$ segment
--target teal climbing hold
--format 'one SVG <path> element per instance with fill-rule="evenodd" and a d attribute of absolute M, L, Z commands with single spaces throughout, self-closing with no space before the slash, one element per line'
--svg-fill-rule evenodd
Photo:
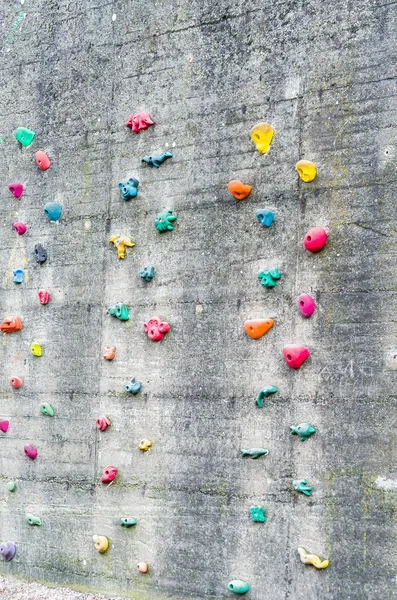
<path fill-rule="evenodd" d="M 301 441 L 303 442 L 310 436 L 316 432 L 316 429 L 313 427 L 308 423 L 302 423 L 297 426 L 290 426 L 292 436 L 293 435 L 297 435 L 299 436 Z"/>
<path fill-rule="evenodd" d="M 161 233 L 168 231 L 172 231 L 174 228 L 172 223 L 177 220 L 177 216 L 172 214 L 173 211 L 169 209 L 170 210 L 165 210 L 157 214 L 155 220 L 155 226 L 157 230 Z"/>
<path fill-rule="evenodd" d="M 260 507 L 254 506 L 250 508 L 250 513 L 251 517 L 254 522 L 266 522 L 266 518 L 265 513 L 263 507 Z"/>
<path fill-rule="evenodd" d="M 261 408 L 263 407 L 263 398 L 265 398 L 272 394 L 276 393 L 279 390 L 275 387 L 273 386 L 269 386 L 267 387 L 262 389 L 258 394 L 256 400 L 256 405 Z"/>
<path fill-rule="evenodd" d="M 122 321 L 127 321 L 129 318 L 128 308 L 125 304 L 121 303 L 119 303 L 116 305 L 108 308 L 108 313 Z"/>
<path fill-rule="evenodd" d="M 242 595 L 249 591 L 249 585 L 245 582 L 241 580 L 232 580 L 228 585 L 228 587 L 229 591 L 233 592 L 233 593 Z"/>
<path fill-rule="evenodd" d="M 312 487 L 308 486 L 306 480 L 293 480 L 292 483 L 294 490 L 298 492 L 302 493 L 308 496 L 312 495 L 311 494 Z"/>
<path fill-rule="evenodd" d="M 244 457 L 249 456 L 254 459 L 256 459 L 263 455 L 267 455 L 268 454 L 268 450 L 263 448 L 255 448 L 253 449 L 242 449 L 241 452 L 241 456 Z"/>
<path fill-rule="evenodd" d="M 15 482 L 11 481 L 9 483 L 8 481 L 7 487 L 8 491 L 13 492 L 15 491 L 16 487 L 16 486 Z"/>
<path fill-rule="evenodd" d="M 26 147 L 30 145 L 32 142 L 35 135 L 36 134 L 32 131 L 24 127 L 18 127 L 14 133 L 16 140 Z"/>
<path fill-rule="evenodd" d="M 25 518 L 26 522 L 30 525 L 35 525 L 39 526 L 42 524 L 42 520 L 40 518 L 29 513 L 27 513 Z"/>
<path fill-rule="evenodd" d="M 54 417 L 54 411 L 51 405 L 47 403 L 42 403 L 40 406 L 40 410 L 43 415 Z"/>
<path fill-rule="evenodd" d="M 121 518 L 120 521 L 120 526 L 128 528 L 137 524 L 137 523 L 136 519 L 132 518 Z"/>
<path fill-rule="evenodd" d="M 280 274 L 278 269 L 273 269 L 269 271 L 260 271 L 257 276 L 260 280 L 261 285 L 265 287 L 275 287 L 277 282 L 276 280 L 280 279 Z"/>

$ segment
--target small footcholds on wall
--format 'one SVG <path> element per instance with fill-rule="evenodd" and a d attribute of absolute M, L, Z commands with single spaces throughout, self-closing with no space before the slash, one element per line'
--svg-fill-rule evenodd
<path fill-rule="evenodd" d="M 144 112 L 140 112 L 135 115 L 131 114 L 126 124 L 127 128 L 131 129 L 131 132 L 138 133 L 140 131 L 148 129 L 149 125 L 153 125 L 156 123 L 152 119 L 149 114 Z"/>
<path fill-rule="evenodd" d="M 297 549 L 299 554 L 301 562 L 304 564 L 312 565 L 318 569 L 322 569 L 327 568 L 329 564 L 329 560 L 321 560 L 319 556 L 312 554 L 308 553 L 304 548 L 301 547 Z"/>
<path fill-rule="evenodd" d="M 260 271 L 257 275 L 258 279 L 259 279 L 262 286 L 272 288 L 270 287 L 275 287 L 277 282 L 280 278 L 280 273 L 278 269 L 272 269 L 268 271 Z"/>
<path fill-rule="evenodd" d="M 9 191 L 17 198 L 20 198 L 23 192 L 24 188 L 24 187 L 21 183 L 13 182 L 15 183 L 10 183 L 8 186 Z"/>
<path fill-rule="evenodd" d="M 227 187 L 230 193 L 238 200 L 242 200 L 248 197 L 252 189 L 250 185 L 244 183 L 239 180 L 233 180 L 229 182 Z"/>
<path fill-rule="evenodd" d="M 170 209 L 157 213 L 155 220 L 155 226 L 159 233 L 163 233 L 167 231 L 172 231 L 174 228 L 173 223 L 177 220 L 177 216 L 172 214 L 174 212 Z"/>
<path fill-rule="evenodd" d="M 108 538 L 105 536 L 98 535 L 94 535 L 92 539 L 93 539 L 94 544 L 97 551 L 102 554 L 105 553 L 108 548 L 109 544 Z"/>
<path fill-rule="evenodd" d="M 9 542 L 2 543 L 0 546 L 0 555 L 3 556 L 4 560 L 7 562 L 11 561 L 14 557 L 16 552 L 16 548 L 14 543 L 9 541 Z"/>
<path fill-rule="evenodd" d="M 135 177 L 131 177 L 128 181 L 119 183 L 119 188 L 121 191 L 121 196 L 122 200 L 127 201 L 137 196 L 138 192 L 139 181 Z"/>
<path fill-rule="evenodd" d="M 250 136 L 255 144 L 256 148 L 261 154 L 265 154 L 268 150 L 270 146 L 274 133 L 274 129 L 270 124 L 265 122 L 261 122 L 252 127 L 250 131 Z"/>
<path fill-rule="evenodd" d="M 228 590 L 236 594 L 241 595 L 246 593 L 250 590 L 248 583 L 245 582 L 241 580 L 232 580 L 228 585 Z"/>
<path fill-rule="evenodd" d="M 101 479 L 101 483 L 106 484 L 112 482 L 116 477 L 118 471 L 116 467 L 113 466 L 109 466 L 104 469 Z"/>
<path fill-rule="evenodd" d="M 244 322 L 244 330 L 247 334 L 247 335 L 253 339 L 259 339 L 272 328 L 274 324 L 274 320 L 269 318 L 270 319 L 262 319 L 248 320 Z"/>
<path fill-rule="evenodd" d="M 108 313 L 112 316 L 113 316 L 122 321 L 126 321 L 129 320 L 129 314 L 127 305 L 122 303 L 119 303 L 114 306 L 108 308 Z"/>
<path fill-rule="evenodd" d="M 161 321 L 159 317 L 156 316 L 151 318 L 148 322 L 144 323 L 144 330 L 147 334 L 150 340 L 155 341 L 160 341 L 164 336 L 170 329 L 170 325 L 166 322 Z"/>
<path fill-rule="evenodd" d="M 15 139 L 21 144 L 26 147 L 28 147 L 32 142 L 35 136 L 34 132 L 24 127 L 18 127 L 14 133 Z"/>
<path fill-rule="evenodd" d="M 127 246 L 133 248 L 135 244 L 130 237 L 114 235 L 109 238 L 109 242 L 114 244 L 114 246 L 117 250 L 118 254 L 118 259 L 124 259 Z"/>
<path fill-rule="evenodd" d="M 302 423 L 296 426 L 290 426 L 290 431 L 291 435 L 298 435 L 301 441 L 303 442 L 307 440 L 312 434 L 316 433 L 316 429 L 309 423 Z"/>
<path fill-rule="evenodd" d="M 173 154 L 170 152 L 165 152 L 161 155 L 148 155 L 141 158 L 141 161 L 145 163 L 150 167 L 154 167 L 158 168 L 169 158 L 173 157 Z"/>

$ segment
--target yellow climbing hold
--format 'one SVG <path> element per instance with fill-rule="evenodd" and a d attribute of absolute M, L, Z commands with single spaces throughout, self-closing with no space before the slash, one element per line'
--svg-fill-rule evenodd
<path fill-rule="evenodd" d="M 303 548 L 298 548 L 298 554 L 299 552 L 301 562 L 305 564 L 310 564 L 317 568 L 318 569 L 322 569 L 327 568 L 329 564 L 329 560 L 323 560 L 322 562 L 318 555 L 310 554 Z"/>
<path fill-rule="evenodd" d="M 265 154 L 269 148 L 274 132 L 273 128 L 269 123 L 263 122 L 255 125 L 250 131 L 250 135 L 256 146 L 256 148 L 260 153 Z"/>
<path fill-rule="evenodd" d="M 118 254 L 118 259 L 124 259 L 125 257 L 125 251 L 126 247 L 135 247 L 135 243 L 129 238 L 130 237 L 113 235 L 113 236 L 109 238 L 109 242 L 113 243 L 116 248 L 117 248 Z"/>
<path fill-rule="evenodd" d="M 316 176 L 316 168 L 313 162 L 306 160 L 300 160 L 296 165 L 296 169 L 301 179 L 306 182 L 311 182 Z"/>
<path fill-rule="evenodd" d="M 108 538 L 106 536 L 94 535 L 92 539 L 93 539 L 95 546 L 96 550 L 100 553 L 104 553 L 108 549 L 109 541 L 108 543 Z"/>
<path fill-rule="evenodd" d="M 31 353 L 35 356 L 39 357 L 42 356 L 42 349 L 39 343 L 32 343 L 30 347 Z"/>
<path fill-rule="evenodd" d="M 139 443 L 138 448 L 141 450 L 145 452 L 152 446 L 152 442 L 150 440 L 144 439 Z"/>

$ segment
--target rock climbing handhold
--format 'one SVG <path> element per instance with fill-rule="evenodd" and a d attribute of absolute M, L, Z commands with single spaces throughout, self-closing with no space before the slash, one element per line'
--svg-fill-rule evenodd
<path fill-rule="evenodd" d="M 29 513 L 27 513 L 25 517 L 26 522 L 30 525 L 42 526 L 42 521 L 40 518 Z"/>
<path fill-rule="evenodd" d="M 35 135 L 36 134 L 32 131 L 24 127 L 18 127 L 14 133 L 16 140 L 26 147 L 30 145 L 32 142 Z"/>
<path fill-rule="evenodd" d="M 299 437 L 302 442 L 306 441 L 310 436 L 316 432 L 316 429 L 308 423 L 302 423 L 297 426 L 290 426 L 290 430 L 291 435 L 298 435 Z"/>
<path fill-rule="evenodd" d="M 126 247 L 135 247 L 135 243 L 129 238 L 130 237 L 114 235 L 110 237 L 108 241 L 114 244 L 114 247 L 117 248 L 118 254 L 118 259 L 124 259 L 125 257 L 125 253 Z"/>
<path fill-rule="evenodd" d="M 6 562 L 7 562 L 11 561 L 14 557 L 16 552 L 16 548 L 14 543 L 12 542 L 5 542 L 7 543 L 2 543 L 0 546 L 0 553 L 4 558 Z"/>
<path fill-rule="evenodd" d="M 136 519 L 132 518 L 121 518 L 120 521 L 120 526 L 128 528 L 137 524 L 137 523 Z"/>
<path fill-rule="evenodd" d="M 26 456 L 32 460 L 35 460 L 37 456 L 37 449 L 31 445 L 29 444 L 28 444 L 24 446 L 24 452 Z"/>
<path fill-rule="evenodd" d="M 260 271 L 257 275 L 258 279 L 260 279 L 260 282 L 262 286 L 267 287 L 275 287 L 278 279 L 280 279 L 280 274 L 278 269 L 273 269 L 269 271 Z"/>
<path fill-rule="evenodd" d="M 251 449 L 242 449 L 241 452 L 241 456 L 244 457 L 250 456 L 251 458 L 256 459 L 260 457 L 260 456 L 264 456 L 268 454 L 268 450 L 263 448 L 255 448 Z"/>
<path fill-rule="evenodd" d="M 4 433 L 6 433 L 8 431 L 9 425 L 9 421 L 0 419 L 0 430 Z"/>
<path fill-rule="evenodd" d="M 39 343 L 32 343 L 30 347 L 31 352 L 34 356 L 41 357 L 42 355 L 42 349 Z"/>
<path fill-rule="evenodd" d="M 108 313 L 122 321 L 126 321 L 130 318 L 129 317 L 128 309 L 126 305 L 122 303 L 118 303 L 117 305 L 108 308 Z"/>
<path fill-rule="evenodd" d="M 177 218 L 177 216 L 172 214 L 172 210 L 168 209 L 161 212 L 156 215 L 155 222 L 155 226 L 157 230 L 161 233 L 168 231 L 172 231 L 174 228 L 172 224 Z"/>
<path fill-rule="evenodd" d="M 116 347 L 109 347 L 111 348 L 105 347 L 103 356 L 105 359 L 110 361 L 114 359 L 115 357 Z"/>
<path fill-rule="evenodd" d="M 263 388 L 258 394 L 256 400 L 256 405 L 261 408 L 263 408 L 263 398 L 265 398 L 277 392 L 278 390 L 277 388 L 273 386 L 268 386 L 270 387 Z"/>
<path fill-rule="evenodd" d="M 23 381 L 21 378 L 17 377 L 13 377 L 10 379 L 10 383 L 13 389 L 18 389 L 22 386 L 23 382 Z"/>
<path fill-rule="evenodd" d="M 125 126 L 132 130 L 130 131 L 137 133 L 142 130 L 146 130 L 150 125 L 154 125 L 155 123 L 151 118 L 149 114 L 144 112 L 141 112 L 135 115 L 131 114 Z"/>
<path fill-rule="evenodd" d="M 13 282 L 18 284 L 23 282 L 24 274 L 24 270 L 23 268 L 20 268 L 13 270 L 13 276 L 14 274 Z"/>
<path fill-rule="evenodd" d="M 96 550 L 100 553 L 105 553 L 108 548 L 109 542 L 108 543 L 108 538 L 105 536 L 94 535 L 92 539 L 93 539 Z"/>
<path fill-rule="evenodd" d="M 259 319 L 255 320 L 248 320 L 244 322 L 244 330 L 248 336 L 254 339 L 258 339 L 264 335 L 269 329 L 273 327 L 274 323 L 274 319 Z"/>
<path fill-rule="evenodd" d="M 299 296 L 298 301 L 298 306 L 301 312 L 304 317 L 309 318 L 313 313 L 315 309 L 315 304 L 313 298 L 308 294 L 304 293 Z"/>
<path fill-rule="evenodd" d="M 118 469 L 113 466 L 109 466 L 104 469 L 101 479 L 101 482 L 104 484 L 109 483 L 114 480 L 117 474 L 117 470 Z"/>
<path fill-rule="evenodd" d="M 250 136 L 256 146 L 256 148 L 260 153 L 265 154 L 269 147 L 273 137 L 274 131 L 273 127 L 269 124 L 265 122 L 261 122 L 252 127 L 250 131 Z"/>
<path fill-rule="evenodd" d="M 44 290 L 39 290 L 38 292 L 38 296 L 40 304 L 45 305 L 49 302 L 50 296 L 48 291 Z"/>
<path fill-rule="evenodd" d="M 14 183 L 9 184 L 8 187 L 9 191 L 17 198 L 20 198 L 23 192 L 24 187 L 23 186 L 22 184 L 14 182 Z"/>
<path fill-rule="evenodd" d="M 26 231 L 26 226 L 24 223 L 20 222 L 15 222 L 13 225 L 14 228 L 18 234 L 19 235 L 23 235 Z"/>
<path fill-rule="evenodd" d="M 245 184 L 238 180 L 231 180 L 227 186 L 229 191 L 236 199 L 241 200 L 245 199 L 250 193 L 252 188 L 249 184 Z"/>
<path fill-rule="evenodd" d="M 145 562 L 140 562 L 139 564 L 138 562 L 137 569 L 142 573 L 147 573 L 148 569 L 148 564 Z"/>
<path fill-rule="evenodd" d="M 150 340 L 157 341 L 161 340 L 164 336 L 170 329 L 170 325 L 166 322 L 162 322 L 159 317 L 155 316 L 150 319 L 147 323 L 144 323 L 144 330 L 147 334 Z"/>
<path fill-rule="evenodd" d="M 106 430 L 111 424 L 110 420 L 105 416 L 102 415 L 96 419 L 96 427 L 101 431 L 106 431 Z"/>
<path fill-rule="evenodd" d="M 58 221 L 61 216 L 62 212 L 62 206 L 60 203 L 54 202 L 49 202 L 47 203 L 46 203 L 43 210 L 44 214 L 48 217 L 49 220 L 54 221 Z"/>
<path fill-rule="evenodd" d="M 282 351 L 284 358 L 290 368 L 294 369 L 298 369 L 309 356 L 309 350 L 305 347 L 298 345 L 293 344 L 283 347 Z"/>
<path fill-rule="evenodd" d="M 306 480 L 293 480 L 292 483 L 294 490 L 298 492 L 302 493 L 308 496 L 312 495 L 311 494 L 312 487 L 308 486 Z"/>
<path fill-rule="evenodd" d="M 172 157 L 174 155 L 170 152 L 166 152 L 161 155 L 150 155 L 142 157 L 141 160 L 146 163 L 149 167 L 154 167 L 159 168 L 162 163 L 168 158 Z"/>
<path fill-rule="evenodd" d="M 256 216 L 259 222 L 265 227 L 270 227 L 274 219 L 274 212 L 270 210 L 264 209 L 260 209 L 256 211 Z"/>
<path fill-rule="evenodd" d="M 232 580 L 228 585 L 228 590 L 236 594 L 237 594 L 241 595 L 247 593 L 250 589 L 248 584 L 245 582 L 241 580 Z"/>
<path fill-rule="evenodd" d="M 303 244 L 306 250 L 315 253 L 320 251 L 324 246 L 327 240 L 327 234 L 325 230 L 321 227 L 315 227 L 307 232 L 304 238 Z"/>
<path fill-rule="evenodd" d="M 300 178 L 305 182 L 311 182 L 316 176 L 316 168 L 313 162 L 306 160 L 301 160 L 297 162 L 295 167 L 298 173 Z"/>
<path fill-rule="evenodd" d="M 125 392 L 131 393 L 131 394 L 135 395 L 139 393 L 141 389 L 141 382 L 136 381 L 133 377 L 124 388 Z"/>
<path fill-rule="evenodd" d="M 54 411 L 52 406 L 48 403 L 42 403 L 40 406 L 40 410 L 43 415 L 53 417 L 54 415 Z"/>
<path fill-rule="evenodd" d="M 4 333 L 9 333 L 18 331 L 22 329 L 22 323 L 19 317 L 13 317 L 11 318 L 5 318 L 1 324 L 0 326 L 0 330 Z"/>
<path fill-rule="evenodd" d="M 9 483 L 8 481 L 7 487 L 8 491 L 13 492 L 15 491 L 16 487 L 16 486 L 15 482 L 11 481 Z"/>
<path fill-rule="evenodd" d="M 40 244 L 36 244 L 34 248 L 34 257 L 37 263 L 44 263 L 47 259 L 47 252 Z"/>
<path fill-rule="evenodd" d="M 153 278 L 155 274 L 154 266 L 152 265 L 148 265 L 142 267 L 139 272 L 140 277 L 146 281 L 146 282 L 150 282 Z"/>
<path fill-rule="evenodd" d="M 39 169 L 44 171 L 48 169 L 50 167 L 51 163 L 47 155 L 44 151 L 37 151 L 35 155 L 36 162 Z M 58 219 L 53 219 L 56 220 Z"/>
<path fill-rule="evenodd" d="M 266 522 L 266 518 L 265 513 L 263 507 L 260 507 L 254 506 L 250 508 L 250 513 L 251 517 L 254 522 Z"/>
<path fill-rule="evenodd" d="M 122 199 L 126 201 L 137 196 L 138 190 L 139 182 L 136 178 L 132 177 L 128 181 L 119 183 L 119 188 L 121 191 L 121 195 Z"/>
<path fill-rule="evenodd" d="M 329 560 L 323 560 L 322 562 L 318 555 L 308 553 L 305 549 L 300 547 L 297 550 L 300 556 L 300 559 L 303 564 L 309 564 L 313 566 L 318 569 L 322 569 L 327 568 L 329 564 Z"/>
<path fill-rule="evenodd" d="M 144 452 L 148 451 L 151 446 L 152 446 L 152 442 L 150 440 L 144 439 L 142 440 L 141 440 L 138 446 L 138 449 Z"/>

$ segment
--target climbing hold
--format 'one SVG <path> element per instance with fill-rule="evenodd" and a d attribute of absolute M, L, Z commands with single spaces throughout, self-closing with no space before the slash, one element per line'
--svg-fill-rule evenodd
<path fill-rule="evenodd" d="M 161 155 L 150 155 L 142 157 L 141 160 L 146 163 L 149 167 L 155 167 L 159 168 L 162 163 L 168 158 L 172 157 L 174 155 L 170 152 L 166 152 Z"/>
<path fill-rule="evenodd" d="M 42 349 L 39 343 L 32 343 L 30 347 L 31 352 L 34 356 L 41 357 L 42 355 Z"/>
<path fill-rule="evenodd" d="M 298 306 L 301 312 L 304 317 L 309 318 L 313 313 L 315 309 L 315 304 L 313 298 L 308 294 L 304 293 L 299 296 L 298 301 Z"/>
<path fill-rule="evenodd" d="M 305 347 L 298 345 L 293 344 L 283 347 L 282 351 L 284 358 L 290 368 L 294 369 L 298 369 L 309 356 L 309 350 Z"/>
<path fill-rule="evenodd" d="M 306 160 L 301 160 L 297 162 L 295 167 L 301 179 L 305 182 L 311 182 L 316 176 L 316 168 L 313 162 Z"/>
<path fill-rule="evenodd" d="M 238 180 L 233 180 L 229 182 L 227 187 L 229 191 L 236 199 L 241 200 L 245 199 L 250 193 L 252 188 L 249 184 L 244 184 Z"/>
<path fill-rule="evenodd" d="M 9 421 L 0 419 L 0 430 L 5 433 L 8 431 L 9 425 Z"/>
<path fill-rule="evenodd" d="M 236 594 L 242 595 L 243 594 L 247 593 L 249 590 L 249 585 L 245 582 L 241 580 L 232 580 L 228 585 L 228 590 Z"/>
<path fill-rule="evenodd" d="M 106 431 L 106 430 L 111 424 L 110 420 L 105 416 L 101 416 L 96 419 L 96 427 L 101 431 Z"/>
<path fill-rule="evenodd" d="M 23 235 L 26 231 L 26 225 L 21 222 L 15 222 L 13 225 L 14 228 L 18 234 L 19 235 Z"/>
<path fill-rule="evenodd" d="M 117 474 L 117 470 L 118 469 L 113 466 L 109 466 L 104 469 L 101 479 L 101 482 L 105 484 L 110 482 L 114 480 Z"/>
<path fill-rule="evenodd" d="M 119 188 L 121 191 L 121 195 L 122 199 L 126 201 L 137 196 L 138 190 L 139 182 L 136 178 L 132 177 L 126 182 L 119 182 Z"/>
<path fill-rule="evenodd" d="M 125 251 L 126 247 L 135 247 L 135 243 L 129 238 L 130 237 L 114 235 L 110 237 L 108 241 L 114 244 L 114 247 L 117 248 L 118 254 L 118 259 L 124 259 L 125 257 Z"/>
<path fill-rule="evenodd" d="M 23 282 L 24 274 L 24 270 L 23 268 L 19 268 L 14 270 L 13 271 L 14 278 L 13 281 L 14 283 L 18 283 L 18 284 Z"/>
<path fill-rule="evenodd" d="M 138 449 L 143 451 L 144 452 L 148 451 L 151 446 L 152 446 L 152 442 L 150 440 L 144 439 L 142 440 L 141 440 L 138 446 Z"/>
<path fill-rule="evenodd" d="M 321 250 L 324 246 L 327 240 L 327 234 L 325 230 L 321 227 L 315 227 L 307 232 L 304 238 L 303 244 L 306 250 L 315 253 Z"/>
<path fill-rule="evenodd" d="M 43 415 L 53 417 L 54 415 L 54 411 L 51 405 L 47 403 L 42 403 L 40 406 L 40 410 Z"/>
<path fill-rule="evenodd" d="M 46 216 L 52 221 L 58 221 L 61 216 L 62 212 L 62 206 L 60 203 L 54 202 L 49 202 L 45 204 L 43 211 Z"/>
<path fill-rule="evenodd" d="M 24 446 L 24 451 L 25 455 L 31 459 L 31 460 L 35 460 L 37 456 L 37 449 L 31 445 L 29 444 L 28 444 Z"/>
<path fill-rule="evenodd" d="M 15 482 L 11 481 L 9 483 L 8 481 L 7 487 L 8 491 L 13 492 L 15 491 L 16 487 L 16 486 Z"/>
<path fill-rule="evenodd" d="M 274 219 L 274 212 L 270 210 L 266 209 L 260 209 L 256 211 L 256 216 L 259 222 L 265 227 L 270 227 Z"/>
<path fill-rule="evenodd" d="M 42 520 L 40 518 L 33 515 L 29 513 L 27 513 L 25 517 L 26 522 L 30 525 L 35 525 L 39 526 L 42 524 Z"/>
<path fill-rule="evenodd" d="M 250 136 L 256 146 L 256 148 L 260 153 L 265 154 L 269 147 L 273 137 L 274 131 L 273 127 L 269 124 L 265 122 L 261 122 L 252 127 L 250 131 Z"/>
<path fill-rule="evenodd" d="M 294 435 L 298 435 L 301 441 L 303 442 L 307 440 L 310 436 L 316 432 L 316 429 L 313 427 L 308 423 L 302 423 L 297 426 L 290 426 L 291 434 Z"/>
<path fill-rule="evenodd" d="M 155 123 L 151 118 L 149 114 L 144 112 L 141 112 L 135 115 L 131 114 L 126 124 L 126 126 L 133 132 L 138 132 L 142 130 L 146 130 L 150 125 L 154 125 Z"/>
<path fill-rule="evenodd" d="M 135 378 L 132 378 L 129 382 L 124 388 L 125 392 L 131 393 L 131 394 L 135 395 L 139 393 L 141 389 L 141 382 L 135 381 Z"/>
<path fill-rule="evenodd" d="M 103 357 L 107 360 L 113 360 L 115 357 L 116 347 L 109 347 L 111 348 L 105 347 Z"/>
<path fill-rule="evenodd" d="M 241 452 L 241 456 L 244 457 L 250 456 L 251 458 L 256 459 L 263 455 L 263 456 L 268 454 L 268 450 L 263 448 L 255 448 L 253 449 L 242 449 Z"/>
<path fill-rule="evenodd" d="M 121 518 L 120 521 L 120 526 L 128 528 L 137 524 L 137 523 L 136 519 L 132 518 Z"/>
<path fill-rule="evenodd" d="M 15 555 L 16 551 L 15 543 L 11 542 L 5 542 L 7 543 L 2 543 L 0 546 L 0 553 L 4 558 L 6 562 L 8 562 L 12 560 Z"/>
<path fill-rule="evenodd" d="M 44 151 L 37 151 L 35 155 L 36 162 L 39 169 L 44 171 L 48 169 L 50 167 L 51 163 L 47 155 Z M 53 219 L 56 220 L 58 219 Z"/>
<path fill-rule="evenodd" d="M 311 494 L 312 487 L 309 487 L 306 480 L 293 480 L 292 483 L 294 490 L 298 492 L 302 493 L 308 496 L 312 495 Z"/>
<path fill-rule="evenodd" d="M 24 127 L 18 127 L 14 133 L 16 140 L 26 147 L 30 145 L 32 142 L 35 135 L 36 134 L 32 131 Z"/>
<path fill-rule="evenodd" d="M 47 252 L 40 244 L 36 244 L 34 248 L 34 257 L 37 263 L 44 263 L 47 259 Z"/>
<path fill-rule="evenodd" d="M 174 228 L 172 224 L 177 218 L 177 216 L 172 214 L 172 210 L 168 209 L 161 212 L 157 214 L 154 222 L 156 229 L 161 233 L 170 230 L 171 232 Z"/>
<path fill-rule="evenodd" d="M 117 305 L 108 308 L 108 313 L 122 321 L 126 321 L 130 318 L 129 317 L 128 309 L 126 305 L 122 303 L 118 303 Z"/>
<path fill-rule="evenodd" d="M 23 192 L 24 187 L 23 186 L 22 184 L 18 183 L 15 182 L 8 185 L 8 188 L 11 193 L 17 198 L 20 198 Z"/>
<path fill-rule="evenodd" d="M 275 321 L 271 319 L 258 319 L 256 320 L 248 320 L 244 322 L 244 330 L 248 336 L 254 339 L 258 339 L 264 335 L 269 329 L 273 327 Z"/>
<path fill-rule="evenodd" d="M 270 387 L 263 388 L 258 394 L 256 400 L 256 405 L 261 408 L 263 408 L 263 398 L 265 398 L 272 394 L 276 393 L 278 390 L 277 388 L 273 386 L 268 386 Z"/>
<path fill-rule="evenodd" d="M 39 302 L 43 305 L 45 305 L 49 302 L 50 296 L 48 291 L 44 290 L 39 290 L 38 293 Z"/>
<path fill-rule="evenodd" d="M 148 265 L 142 267 L 139 272 L 140 277 L 146 281 L 146 282 L 150 282 L 153 278 L 155 274 L 154 266 L 152 265 Z"/>
<path fill-rule="evenodd" d="M 155 316 L 150 319 L 147 323 L 144 323 L 144 330 L 147 334 L 150 340 L 155 341 L 159 341 L 164 337 L 165 333 L 169 331 L 170 325 L 166 322 L 162 322 L 160 318 Z"/>
<path fill-rule="evenodd" d="M 23 382 L 23 381 L 21 378 L 17 377 L 12 377 L 10 380 L 11 385 L 13 389 L 18 389 L 22 386 Z"/>
<path fill-rule="evenodd" d="M 323 560 L 322 562 L 318 555 L 311 554 L 307 552 L 304 548 L 298 548 L 297 550 L 300 556 L 300 559 L 303 564 L 309 564 L 313 566 L 318 569 L 322 569 L 327 568 L 329 564 L 329 560 Z"/>
<path fill-rule="evenodd" d="M 108 549 L 109 541 L 108 543 L 108 538 L 105 536 L 94 535 L 92 539 L 93 539 L 96 550 L 100 553 L 104 553 Z"/>
<path fill-rule="evenodd" d="M 9 333 L 18 331 L 22 329 L 22 325 L 21 321 L 19 317 L 14 317 L 10 318 L 5 318 L 1 324 L 0 326 L 0 330 L 4 333 Z"/>
<path fill-rule="evenodd" d="M 251 517 L 254 522 L 266 522 L 266 518 L 265 513 L 263 507 L 258 507 L 254 506 L 250 508 L 250 513 Z"/>
<path fill-rule="evenodd" d="M 265 287 L 275 287 L 277 282 L 276 280 L 280 279 L 280 274 L 278 269 L 273 269 L 269 271 L 260 271 L 257 275 L 257 276 L 260 280 L 261 285 Z"/>
<path fill-rule="evenodd" d="M 143 572 L 141 573 L 146 573 L 148 570 L 148 564 L 145 562 L 139 562 L 137 566 L 138 571 Z"/>

